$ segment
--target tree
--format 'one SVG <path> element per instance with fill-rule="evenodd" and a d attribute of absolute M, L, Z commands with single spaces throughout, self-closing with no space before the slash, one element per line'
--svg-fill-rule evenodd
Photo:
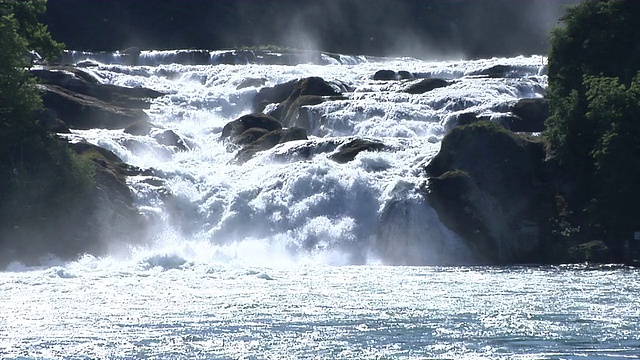
<path fill-rule="evenodd" d="M 89 191 L 93 181 L 92 166 L 72 154 L 66 144 L 48 133 L 37 123 L 36 112 L 42 105 L 38 88 L 27 71 L 31 63 L 29 49 L 41 51 L 48 56 L 58 55 L 61 45 L 53 41 L 42 25 L 37 22 L 37 14 L 44 10 L 45 0 L 24 1 L 0 0 L 0 90 L 0 167 L 0 264 L 8 254 L 26 253 L 34 248 L 48 248 L 47 240 L 60 235 L 59 226 L 63 217 L 73 216 L 86 208 L 82 198 Z"/>
<path fill-rule="evenodd" d="M 622 242 L 640 222 L 637 217 L 639 212 L 640 191 L 637 187 L 640 165 L 640 149 L 637 144 L 640 133 L 640 75 L 640 33 L 635 30 L 640 22 L 640 2 L 631 0 L 593 1 L 589 0 L 568 9 L 562 20 L 565 26 L 557 28 L 552 32 L 549 56 L 549 86 L 547 95 L 551 113 L 545 134 L 564 172 L 563 179 L 568 179 L 572 186 L 571 194 L 565 194 L 573 213 L 578 214 L 583 229 L 590 229 L 589 237 L 602 237 L 612 249 L 622 252 Z"/>

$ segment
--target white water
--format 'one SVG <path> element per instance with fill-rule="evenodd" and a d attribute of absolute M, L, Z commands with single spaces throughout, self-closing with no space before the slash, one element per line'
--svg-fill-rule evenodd
<path fill-rule="evenodd" d="M 427 62 L 409 58 L 395 59 L 376 59 L 343 56 L 327 65 L 301 64 L 295 66 L 273 65 L 186 65 L 171 63 L 154 66 L 131 66 L 102 64 L 86 68 L 104 83 L 133 87 L 142 86 L 165 92 L 166 96 L 154 100 L 148 112 L 155 124 L 174 131 L 185 139 L 191 151 L 180 151 L 158 144 L 152 137 L 128 135 L 122 131 L 94 130 L 74 132 L 77 136 L 111 150 L 128 163 L 144 168 L 155 168 L 164 185 L 144 177 L 129 178 L 142 210 L 159 219 L 147 243 L 160 243 L 169 237 L 186 241 L 225 244 L 249 241 L 289 253 L 289 258 L 309 254 L 325 258 L 329 264 L 385 263 L 390 264 L 445 264 L 468 256 L 465 244 L 438 221 L 437 215 L 415 189 L 426 180 L 422 168 L 438 151 L 440 141 L 458 114 L 468 112 L 491 116 L 505 113 L 518 98 L 543 96 L 547 77 L 538 74 L 545 58 L 535 57 L 465 61 Z M 313 122 L 309 141 L 287 143 L 261 153 L 243 165 L 232 164 L 234 156 L 219 139 L 222 127 L 228 122 L 250 111 L 257 88 L 236 89 L 245 79 L 261 78 L 270 86 L 310 76 L 320 76 L 342 90 L 347 99 L 308 107 Z M 454 81 L 453 85 L 420 95 L 412 95 L 401 91 L 419 80 L 391 81 L 373 81 L 373 74 L 380 69 L 405 70 L 423 77 L 438 77 Z M 392 151 L 360 153 L 351 163 L 338 164 L 328 159 L 333 143 L 346 141 L 354 136 L 382 140 Z M 482 78 L 468 74 L 496 65 L 509 65 L 515 70 L 506 78 Z M 171 52 L 146 52 L 141 55 L 142 63 L 162 63 L 171 58 Z M 167 212 L 158 194 L 159 186 L 173 195 L 177 205 Z M 292 155 L 299 147 L 315 148 L 312 159 L 299 161 Z"/>

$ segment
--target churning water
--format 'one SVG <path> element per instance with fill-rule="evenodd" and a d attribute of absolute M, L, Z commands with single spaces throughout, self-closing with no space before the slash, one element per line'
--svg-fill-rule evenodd
<path fill-rule="evenodd" d="M 346 56 L 321 56 L 312 63 L 267 66 L 256 61 L 233 65 L 220 63 L 225 53 L 213 51 L 203 65 L 186 65 L 181 52 L 143 52 L 137 65 L 124 65 L 115 55 L 75 54 L 74 62 L 93 57 L 85 69 L 103 83 L 153 88 L 167 94 L 152 101 L 148 114 L 154 124 L 181 136 L 187 150 L 159 144 L 153 136 L 134 136 L 119 130 L 74 130 L 73 140 L 83 139 L 111 150 L 129 164 L 154 169 L 155 174 L 128 178 L 140 210 L 155 224 L 147 240 L 99 259 L 88 255 L 76 261 L 32 268 L 13 263 L 0 277 L 0 358 L 7 359 L 192 359 L 317 359 L 520 358 L 530 359 L 599 358 L 639 358 L 640 339 L 640 271 L 619 267 L 407 267 L 402 264 L 446 265 L 448 253 L 464 257 L 468 250 L 461 239 L 444 227 L 418 189 L 426 180 L 422 169 L 439 150 L 440 142 L 460 114 L 471 112 L 499 121 L 517 99 L 543 96 L 546 86 L 542 57 L 430 62 L 407 58 L 387 59 Z M 311 76 L 320 76 L 345 95 L 343 99 L 306 107 L 310 119 L 309 140 L 281 144 L 240 165 L 219 139 L 224 124 L 251 111 L 251 103 L 259 88 Z M 419 80 L 373 81 L 373 74 L 380 69 L 406 71 L 420 78 L 442 78 L 453 84 L 421 94 L 409 94 L 403 90 Z M 376 140 L 388 145 L 386 151 L 361 153 L 352 161 L 341 165 L 328 158 L 338 145 L 357 137 Z M 312 149 L 304 161 L 294 155 L 301 148 Z M 501 76 L 478 76 L 490 69 L 501 69 Z M 248 78 L 261 85 L 244 87 Z M 166 193 L 171 195 L 172 206 L 166 207 Z"/>

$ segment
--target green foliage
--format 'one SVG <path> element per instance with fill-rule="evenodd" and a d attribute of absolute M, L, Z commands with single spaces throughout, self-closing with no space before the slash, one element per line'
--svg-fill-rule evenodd
<path fill-rule="evenodd" d="M 1 0 L 0 7 L 0 142 L 0 226 L 0 259 L 5 246 L 15 250 L 44 245 L 38 240 L 58 236 L 65 219 L 76 219 L 87 207 L 84 197 L 93 187 L 93 164 L 74 155 L 64 142 L 52 136 L 39 126 L 36 120 L 36 111 L 43 107 L 37 86 L 26 70 L 31 64 L 27 50 L 34 49 L 51 56 L 59 54 L 60 45 L 51 39 L 44 26 L 38 23 L 36 16 L 44 10 L 45 0 L 21 1 Z"/>
<path fill-rule="evenodd" d="M 18 24 L 12 14 L 3 14 L 0 19 L 0 61 L 0 128 L 4 131 L 9 127 L 14 126 L 17 119 L 23 120 L 29 118 L 32 111 L 40 107 L 41 103 L 40 99 L 34 85 L 36 83 L 25 73 L 24 68 L 29 64 L 25 55 L 27 52 L 27 41 L 17 33 Z M 23 121 L 20 125 L 24 125 Z"/>
<path fill-rule="evenodd" d="M 623 247 L 622 243 L 640 223 L 636 215 L 640 213 L 640 190 L 637 185 L 640 174 L 640 52 L 640 34 L 637 30 L 637 25 L 640 21 L 640 2 L 629 0 L 613 0 L 609 1 L 586 1 L 569 9 L 563 18 L 564 26 L 554 30 L 551 37 L 551 49 L 549 55 L 549 87 L 547 96 L 551 113 L 545 134 L 565 173 L 562 177 L 572 182 L 573 189 L 572 194 L 566 194 L 570 213 L 577 214 L 578 220 L 574 225 L 583 229 L 589 228 L 591 238 L 603 238 L 611 249 L 619 253 Z"/>
<path fill-rule="evenodd" d="M 12 16 L 16 23 L 17 27 L 15 30 L 18 36 L 25 41 L 27 49 L 36 51 L 46 59 L 53 60 L 57 59 L 61 54 L 64 49 L 64 45 L 53 40 L 46 26 L 42 24 L 38 21 L 38 16 L 44 13 L 46 9 L 46 0 L 31 0 L 27 1 L 21 0 L 0 0 L 0 15 L 4 16 L 8 15 Z M 25 53 L 16 53 L 20 55 Z"/>
<path fill-rule="evenodd" d="M 618 78 L 595 77 L 587 77 L 584 82 L 589 110 L 584 117 L 592 124 L 598 136 L 590 153 L 592 157 L 595 170 L 594 177 L 599 185 L 594 187 L 592 204 L 596 217 L 602 224 L 608 235 L 618 237 L 628 237 L 640 224 L 637 217 L 640 212 L 640 190 L 638 186 L 640 175 L 640 71 L 628 87 L 619 83 Z"/>

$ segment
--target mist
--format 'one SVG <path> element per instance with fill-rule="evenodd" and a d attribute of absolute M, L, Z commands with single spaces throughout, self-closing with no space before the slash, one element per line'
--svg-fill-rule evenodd
<path fill-rule="evenodd" d="M 280 47 L 351 54 L 410 56 L 420 58 L 471 58 L 539 54 L 547 53 L 549 31 L 558 21 L 567 5 L 574 4 L 578 0 L 539 0 L 523 1 L 501 0 L 452 0 L 448 1 L 416 0 L 395 1 L 389 0 L 331 0 L 307 1 L 285 0 L 274 1 L 256 0 L 190 0 L 157 2 L 152 0 L 95 2 L 79 0 L 49 0 L 47 13 L 44 20 L 55 38 L 66 43 L 67 48 L 76 50 L 109 51 L 135 46 L 145 49 L 175 49 L 179 48 L 220 49 L 272 45 Z"/>

